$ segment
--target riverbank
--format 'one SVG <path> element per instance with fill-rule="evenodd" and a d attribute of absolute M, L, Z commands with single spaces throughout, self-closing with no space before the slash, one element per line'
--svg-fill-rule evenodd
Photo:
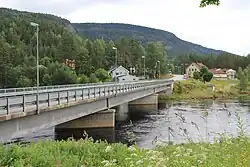
<path fill-rule="evenodd" d="M 200 81 L 192 79 L 187 79 L 189 80 L 178 81 L 174 83 L 174 88 L 173 93 L 171 96 L 165 95 L 160 95 L 159 98 L 161 100 L 174 100 L 193 99 L 233 99 L 242 96 L 242 95 L 239 90 L 239 81 L 235 80 L 213 80 L 209 83 L 204 83 Z M 211 87 L 208 87 L 208 85 L 214 85 L 215 90 L 213 91 Z"/>
<path fill-rule="evenodd" d="M 134 166 L 143 167 L 147 166 L 156 167 L 165 167 L 169 166 L 173 167 L 178 166 L 186 167 L 197 166 L 204 166 L 215 167 L 219 166 L 236 167 L 245 167 L 250 166 L 250 138 L 243 138 L 231 139 L 227 139 L 225 138 L 214 144 L 204 143 L 200 143 L 196 144 L 192 143 L 180 145 L 160 146 L 153 150 L 140 149 L 135 146 L 128 147 L 123 144 L 110 144 L 103 142 L 93 142 L 90 140 L 85 140 L 75 141 L 71 140 L 65 141 L 43 141 L 25 146 L 13 145 L 6 148 L 0 145 L 0 166 L 10 166 L 17 167 L 32 166 L 47 167 L 51 166 L 60 167 L 98 167 L 102 166 L 117 167 L 130 167 Z"/>

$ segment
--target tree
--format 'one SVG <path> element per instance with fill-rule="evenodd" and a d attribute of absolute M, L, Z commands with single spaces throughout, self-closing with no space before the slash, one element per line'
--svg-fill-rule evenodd
<path fill-rule="evenodd" d="M 238 71 L 236 75 L 237 78 L 240 79 L 242 74 L 243 74 L 242 68 L 240 67 L 239 66 Z"/>
<path fill-rule="evenodd" d="M 220 4 L 220 0 L 201 0 L 200 7 L 206 7 L 208 5 L 219 5 Z"/>
<path fill-rule="evenodd" d="M 246 74 L 242 74 L 241 76 L 240 74 L 240 87 L 241 91 L 245 91 L 247 88 L 248 81 L 247 80 L 247 76 L 244 75 Z"/>
<path fill-rule="evenodd" d="M 209 72 L 208 72 L 204 74 L 203 77 L 203 81 L 206 82 L 210 82 L 211 81 L 213 77 L 213 73 Z"/>

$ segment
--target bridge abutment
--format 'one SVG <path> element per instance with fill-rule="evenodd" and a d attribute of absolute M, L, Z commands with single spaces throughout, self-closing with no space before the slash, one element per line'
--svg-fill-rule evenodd
<path fill-rule="evenodd" d="M 115 127 L 115 109 L 110 109 L 102 111 L 83 117 L 61 124 L 55 126 L 56 131 L 57 130 L 64 129 L 75 129 L 94 128 L 111 128 Z"/>

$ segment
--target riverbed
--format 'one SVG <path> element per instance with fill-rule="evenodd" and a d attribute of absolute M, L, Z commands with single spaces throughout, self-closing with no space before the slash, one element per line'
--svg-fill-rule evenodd
<path fill-rule="evenodd" d="M 208 100 L 204 101 L 170 101 L 165 103 L 161 103 L 159 110 L 148 115 L 134 115 L 135 111 L 131 111 L 126 121 L 120 122 L 116 122 L 116 128 L 103 128 L 87 130 L 88 136 L 91 136 L 95 139 L 107 140 L 109 142 L 120 142 L 128 144 L 136 143 L 141 148 L 153 148 L 158 144 L 162 142 L 171 143 L 184 143 L 189 141 L 196 142 L 212 142 L 221 135 L 237 136 L 239 133 L 238 125 L 242 121 L 244 132 L 248 135 L 250 135 L 250 101 L 240 102 L 235 100 L 219 101 Z M 59 133 L 55 132 L 54 128 L 50 128 L 26 136 L 22 138 L 16 139 L 14 141 L 26 143 L 27 142 L 49 139 L 60 140 L 70 137 L 78 139 L 83 137 L 84 131 L 83 129 L 70 131 L 61 132 Z M 238 114 L 239 117 L 235 116 Z"/>

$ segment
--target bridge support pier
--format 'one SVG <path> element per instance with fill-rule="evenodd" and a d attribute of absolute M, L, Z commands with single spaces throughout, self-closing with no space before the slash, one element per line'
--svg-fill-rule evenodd
<path fill-rule="evenodd" d="M 128 103 L 125 103 L 120 105 L 116 107 L 115 106 L 116 112 L 116 119 L 115 117 L 116 121 L 123 121 L 127 120 L 128 116 L 129 109 L 128 108 Z"/>
<path fill-rule="evenodd" d="M 149 96 L 130 102 L 129 104 L 129 108 L 133 111 L 140 111 L 153 113 L 152 112 L 158 111 L 158 94 L 154 94 Z"/>
<path fill-rule="evenodd" d="M 115 126 L 115 109 L 110 109 L 102 111 L 90 115 L 83 117 L 79 118 L 65 123 L 61 124 L 55 126 L 55 130 L 66 129 L 75 129 L 94 128 L 114 128 Z"/>

